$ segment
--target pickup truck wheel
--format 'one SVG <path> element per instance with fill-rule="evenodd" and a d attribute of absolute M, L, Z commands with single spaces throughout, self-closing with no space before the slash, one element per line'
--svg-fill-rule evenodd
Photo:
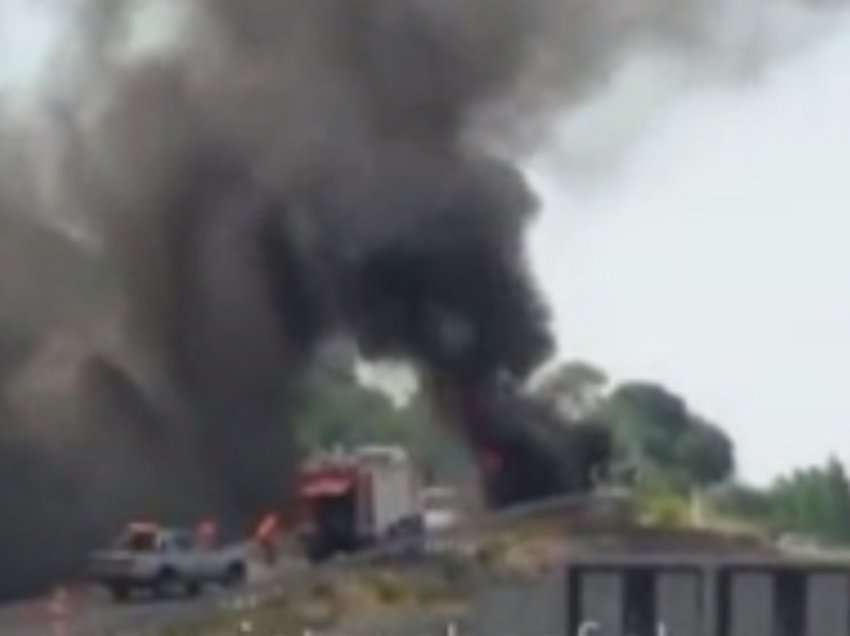
<path fill-rule="evenodd" d="M 159 573 L 154 583 L 154 593 L 161 598 L 168 598 L 174 596 L 179 585 L 179 576 L 173 569 L 165 569 Z"/>
<path fill-rule="evenodd" d="M 224 575 L 222 582 L 224 586 L 229 588 L 236 587 L 244 583 L 246 576 L 246 572 L 244 564 L 240 563 L 234 563 L 229 565 Z"/>
<path fill-rule="evenodd" d="M 185 586 L 187 596 L 192 597 L 198 596 L 201 592 L 201 584 L 196 581 L 188 582 Z"/>

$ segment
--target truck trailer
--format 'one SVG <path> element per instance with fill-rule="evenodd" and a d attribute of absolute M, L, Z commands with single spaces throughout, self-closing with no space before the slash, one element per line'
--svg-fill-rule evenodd
<path fill-rule="evenodd" d="M 388 544 L 394 541 L 407 541 L 410 547 L 424 532 L 423 520 L 420 508 L 420 485 L 417 473 L 407 452 L 403 448 L 394 446 L 363 446 L 351 452 L 320 456 L 306 463 L 299 476 L 298 495 L 300 513 L 299 535 L 308 556 L 314 562 L 326 559 L 333 555 Z"/>

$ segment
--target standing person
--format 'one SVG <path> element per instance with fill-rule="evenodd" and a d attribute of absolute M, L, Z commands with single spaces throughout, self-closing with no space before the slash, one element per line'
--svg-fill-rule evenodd
<path fill-rule="evenodd" d="M 267 565 L 272 566 L 277 562 L 278 552 L 278 542 L 280 530 L 280 518 L 278 514 L 274 513 L 269 513 L 261 521 L 255 533 L 255 540 L 260 548 L 266 561 Z"/>

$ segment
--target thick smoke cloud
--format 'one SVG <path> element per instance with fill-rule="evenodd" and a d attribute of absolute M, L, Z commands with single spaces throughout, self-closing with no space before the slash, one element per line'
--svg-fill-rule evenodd
<path fill-rule="evenodd" d="M 145 352 L 156 351 L 160 365 L 189 407 L 209 464 L 224 480 L 237 517 L 248 518 L 283 497 L 287 474 L 284 388 L 324 337 L 341 330 L 356 339 L 367 356 L 404 356 L 432 371 L 482 383 L 501 370 L 522 377 L 543 359 L 551 345 L 543 306 L 526 271 L 521 234 L 534 209 L 534 200 L 517 169 L 487 154 L 469 133 L 476 110 L 513 90 L 527 62 L 545 4 L 502 2 L 466 5 L 371 1 L 339 5 L 309 2 L 198 3 L 181 47 L 149 63 L 121 64 L 100 48 L 85 76 L 87 93 L 71 104 L 78 135 L 70 158 L 84 206 L 104 233 L 109 260 L 119 264 L 131 311 L 131 332 Z"/>
<path fill-rule="evenodd" d="M 100 249 L 89 256 L 95 267 L 113 270 L 75 320 L 38 302 L 33 309 L 57 321 L 37 328 L 23 354 L 12 399 L 20 429 L 45 419 L 71 439 L 58 454 L 49 427 L 3 448 L 20 458 L 25 444 L 33 486 L 4 499 L 26 513 L 8 542 L 17 545 L 36 528 L 65 528 L 74 539 L 46 552 L 45 560 L 15 563 L 15 585 L 30 586 L 47 573 L 70 566 L 83 547 L 102 539 L 129 515 L 149 515 L 189 521 L 211 512 L 238 527 L 285 500 L 291 465 L 285 389 L 325 337 L 341 331 L 358 340 L 367 355 L 409 357 L 428 367 L 477 379 L 503 366 L 520 375 L 533 368 L 549 347 L 542 310 L 522 261 L 521 231 L 534 205 L 518 171 L 486 155 L 465 138 L 474 109 L 511 88 L 523 65 L 532 14 L 509 1 L 462 8 L 414 3 L 367 2 L 338 5 L 309 2 L 214 3 L 197 3 L 180 45 L 155 58 L 128 61 L 120 50 L 132 4 L 88 7 L 77 16 L 84 43 L 56 63 L 65 73 L 52 92 L 47 114 L 52 131 L 62 130 L 53 151 L 50 196 L 69 212 L 83 213 Z M 44 406 L 45 346 L 59 338 L 63 365 L 74 371 L 73 400 L 57 399 Z M 124 322 L 123 342 L 116 347 L 93 336 L 90 349 L 66 342 L 116 320 Z M 26 193 L 9 206 L 28 223 L 44 205 L 44 193 Z M 56 506 L 40 494 L 60 481 L 65 503 L 86 492 L 78 506 Z M 75 261 L 62 267 L 75 289 L 86 284 L 76 278 L 88 256 L 71 249 Z M 11 185 L 44 183 L 47 170 L 39 164 Z M 25 280 L 25 254 L 13 279 Z M 56 231 L 56 245 L 69 239 Z"/>
<path fill-rule="evenodd" d="M 165 31 L 170 2 L 87 0 L 71 11 L 73 35 L 59 49 L 39 116 L 54 142 L 23 162 L 17 149 L 33 150 L 25 141 L 1 155 L 0 216 L 4 224 L 0 362 L 5 399 L 0 451 L 5 471 L 29 477 L 0 480 L 0 501 L 21 513 L 0 530 L 5 553 L 43 556 L 2 564 L 21 590 L 74 566 L 80 554 L 132 515 L 151 515 L 188 523 L 214 513 L 237 529 L 271 506 L 285 504 L 293 457 L 286 417 L 289 387 L 326 337 L 341 333 L 355 339 L 366 357 L 403 357 L 419 366 L 475 445 L 522 447 L 504 414 L 531 409 L 524 401 L 498 397 L 497 380 L 520 382 L 551 353 L 547 313 L 526 265 L 523 234 L 534 215 L 536 199 L 507 157 L 544 138 L 550 115 L 593 91 L 631 48 L 649 40 L 692 51 L 710 50 L 721 5 L 703 0 L 466 0 L 252 0 L 196 0 L 182 4 L 177 38 L 155 50 L 133 49 L 142 14 L 148 31 Z M 44 400 L 49 351 L 57 342 L 70 376 L 60 400 Z M 587 459 L 603 454 L 600 441 L 587 437 Z M 84 227 L 89 243 L 68 235 L 68 226 Z M 495 501 L 522 496 L 496 488 Z M 59 526 L 70 539 L 48 540 Z M 514 472 L 513 484 L 534 482 Z"/>

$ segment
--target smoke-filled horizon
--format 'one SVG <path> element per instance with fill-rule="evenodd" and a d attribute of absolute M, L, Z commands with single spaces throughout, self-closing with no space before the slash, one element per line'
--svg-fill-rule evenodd
<path fill-rule="evenodd" d="M 553 353 L 548 310 L 528 267 L 525 236 L 538 204 L 515 161 L 547 138 L 553 116 L 590 95 L 633 48 L 651 42 L 692 56 L 715 50 L 729 5 L 699 0 L 610 0 L 468 0 L 362 0 L 357 2 L 196 0 L 188 6 L 168 45 L 150 48 L 137 29 L 149 29 L 159 3 L 88 0 L 64 9 L 66 30 L 32 96 L 6 101 L 8 144 L 0 153 L 0 218 L 11 229 L 4 240 L 3 325 L 12 342 L 0 349 L 10 420 L 28 433 L 34 453 L 82 493 L 95 480 L 102 500 L 115 500 L 114 510 L 61 512 L 83 544 L 143 502 L 154 511 L 176 511 L 188 518 L 211 509 L 244 521 L 284 499 L 293 456 L 285 417 L 288 386 L 326 338 L 343 333 L 355 339 L 364 357 L 406 359 L 443 384 L 483 393 L 501 375 L 522 381 Z M 70 375 L 51 401 L 19 379 L 30 377 L 48 342 L 60 333 L 82 336 Z M 36 507 L 33 493 L 14 493 L 37 526 L 58 516 L 49 502 Z M 155 501 L 172 479 L 187 486 L 173 501 Z M 60 453 L 51 440 L 70 427 L 77 440 Z M 26 532 L 15 530 L 10 542 L 25 541 Z M 7 434 L 21 444 L 14 424 Z M 22 122 L 20 108 L 35 112 Z"/>

